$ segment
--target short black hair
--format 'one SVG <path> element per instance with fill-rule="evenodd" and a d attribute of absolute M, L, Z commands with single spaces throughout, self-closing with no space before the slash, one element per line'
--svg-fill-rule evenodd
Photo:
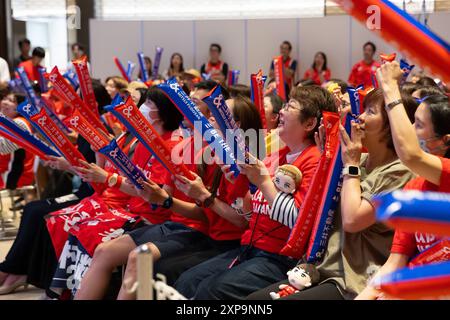
<path fill-rule="evenodd" d="M 363 49 L 364 48 L 369 45 L 370 46 L 372 47 L 374 54 L 376 51 L 376 45 L 372 42 L 369 41 L 367 42 L 363 45 Z"/>
<path fill-rule="evenodd" d="M 103 107 L 111 104 L 111 98 L 101 81 L 97 79 L 92 79 L 92 85 L 96 101 L 98 105 L 98 110 L 100 114 L 106 113 Z"/>
<path fill-rule="evenodd" d="M 14 94 L 16 101 L 17 105 L 19 105 L 26 101 L 27 97 L 24 94 L 20 93 L 14 93 Z"/>
<path fill-rule="evenodd" d="M 19 39 L 18 44 L 19 48 L 21 49 L 24 44 L 32 45 L 31 44 L 31 43 L 29 39 L 25 38 L 20 40 Z"/>
<path fill-rule="evenodd" d="M 210 46 L 210 49 L 214 47 L 216 47 L 218 50 L 220 54 L 222 51 L 222 49 L 220 45 L 216 43 L 212 43 Z"/>
<path fill-rule="evenodd" d="M 32 52 L 32 56 L 36 56 L 40 58 L 45 58 L 45 50 L 41 47 L 37 47 L 35 48 L 34 48 Z"/>
<path fill-rule="evenodd" d="M 148 88 L 137 88 L 136 91 L 138 91 L 140 94 L 141 95 L 139 100 L 137 104 L 137 107 L 139 107 L 143 104 L 144 104 L 147 99 Z"/>
<path fill-rule="evenodd" d="M 278 115 L 281 110 L 283 105 L 283 101 L 281 97 L 273 92 L 269 94 L 264 97 L 269 97 L 273 108 L 273 113 Z"/>
<path fill-rule="evenodd" d="M 289 47 L 289 51 L 293 50 L 292 49 L 292 44 L 288 41 L 286 40 L 282 42 L 282 45 L 285 44 Z"/>
<path fill-rule="evenodd" d="M 251 89 L 249 86 L 242 84 L 236 84 L 228 87 L 229 93 L 230 93 L 230 97 L 233 98 L 237 96 L 237 95 L 241 95 L 246 96 L 250 98 L 251 96 Z"/>
<path fill-rule="evenodd" d="M 76 46 L 77 47 L 84 52 L 86 51 L 84 45 L 81 45 L 83 44 L 77 42 L 77 43 L 72 44 L 71 47 L 72 52 Z"/>
<path fill-rule="evenodd" d="M 158 109 L 159 116 L 163 123 L 163 128 L 168 131 L 173 131 L 177 129 L 184 117 L 173 103 L 164 93 L 159 87 L 153 86 L 148 89 L 147 94 L 147 99 L 152 101 Z"/>
<path fill-rule="evenodd" d="M 202 81 L 194 85 L 194 88 L 201 90 L 207 90 L 208 92 L 215 88 L 218 84 L 218 83 L 212 80 L 204 80 L 206 81 Z M 225 100 L 229 99 L 230 97 L 230 95 L 227 89 L 224 87 L 220 85 L 221 89 L 223 95 Z"/>

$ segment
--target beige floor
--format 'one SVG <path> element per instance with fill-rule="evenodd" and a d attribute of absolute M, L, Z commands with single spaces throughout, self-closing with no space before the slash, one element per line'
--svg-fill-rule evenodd
<path fill-rule="evenodd" d="M 44 291 L 37 288 L 31 286 L 26 290 L 22 288 L 17 290 L 15 293 L 6 295 L 0 295 L 0 300 L 37 300 L 43 295 Z M 11 246 L 14 241 L 10 240 L 8 241 L 0 241 L 0 261 L 3 261 Z M 10 207 L 9 200 L 2 203 L 4 209 Z M 17 225 L 19 221 L 19 217 L 18 216 L 14 223 Z M 6 213 L 7 217 L 12 217 L 9 212 Z"/>

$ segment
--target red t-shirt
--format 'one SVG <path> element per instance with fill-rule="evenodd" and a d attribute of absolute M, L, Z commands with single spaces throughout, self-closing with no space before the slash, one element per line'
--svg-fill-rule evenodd
<path fill-rule="evenodd" d="M 391 253 L 397 253 L 406 255 L 412 257 L 416 254 L 424 251 L 440 240 L 440 238 L 432 234 L 418 232 L 414 233 L 404 232 L 400 230 L 396 230 L 391 250 Z M 404 188 L 404 190 L 414 190 L 450 193 L 450 159 L 440 157 L 442 164 L 442 172 L 439 186 L 431 183 L 421 177 L 411 180 Z"/>
<path fill-rule="evenodd" d="M 19 67 L 23 67 L 30 81 L 39 81 L 39 72 L 38 67 L 33 65 L 31 58 L 30 60 L 25 61 L 20 63 L 19 66 Z"/>
<path fill-rule="evenodd" d="M 126 208 L 131 196 L 121 191 L 117 188 L 107 188 L 101 193 L 101 198 L 109 207 L 114 208 Z M 128 155 L 131 147 L 136 142 L 136 138 L 133 138 L 129 143 L 125 145 L 126 139 L 126 135 L 122 135 L 119 139 L 117 139 L 118 146 L 122 149 L 124 153 Z M 116 173 L 120 174 L 119 170 L 109 161 L 106 161 L 103 169 L 111 173 Z"/>
<path fill-rule="evenodd" d="M 242 228 L 235 225 L 219 215 L 210 208 L 206 208 L 204 211 L 209 223 L 209 228 L 208 232 L 210 237 L 215 240 L 221 241 L 226 240 L 239 240 L 246 228 Z M 222 175 L 218 190 L 216 195 L 218 199 L 226 203 L 231 206 L 236 201 L 242 201 L 249 190 L 249 184 L 248 180 L 244 175 L 240 175 L 233 185 Z M 210 187 L 213 182 L 215 169 L 219 166 L 215 165 L 209 165 L 207 168 L 204 180 L 205 186 Z"/>
<path fill-rule="evenodd" d="M 241 242 L 242 246 L 251 244 L 255 247 L 269 252 L 278 254 L 285 245 L 291 231 L 290 228 L 274 220 L 270 219 L 270 207 L 261 192 L 258 189 L 252 198 L 252 204 L 253 212 L 248 229 L 244 233 Z M 309 187 L 316 170 L 320 157 L 320 152 L 316 146 L 312 145 L 305 149 L 300 155 L 292 164 L 299 168 L 303 175 L 301 184 L 294 194 L 295 199 L 297 204 L 301 204 L 306 196 Z M 272 175 L 277 167 L 286 164 L 286 154 L 290 151 L 286 146 L 277 153 L 270 155 L 263 161 L 271 174 Z M 275 164 L 278 159 L 278 165 Z"/>
<path fill-rule="evenodd" d="M 141 169 L 147 178 L 160 185 L 169 184 L 171 179 L 171 175 L 164 167 L 141 142 L 137 144 L 133 158 L 133 162 L 137 167 Z M 159 224 L 169 220 L 171 214 L 170 210 L 159 207 L 153 210 L 150 204 L 140 197 L 131 197 L 129 204 L 129 211 L 142 216 L 154 224 Z M 177 141 L 172 141 L 171 136 L 172 132 L 168 132 L 162 136 L 165 144 L 170 150 L 179 142 Z"/>
<path fill-rule="evenodd" d="M 0 155 L 0 189 L 4 189 L 5 187 L 5 182 L 3 178 L 3 174 L 8 171 L 11 158 L 11 154 L 6 154 L 4 155 Z"/>
<path fill-rule="evenodd" d="M 35 155 L 31 152 L 25 149 L 24 148 L 25 154 L 25 158 L 23 164 L 23 171 L 17 183 L 17 187 L 21 187 L 31 185 L 33 184 L 35 178 L 34 171 L 34 167 Z M 19 116 L 14 119 L 15 122 L 21 122 L 25 124 L 27 128 L 28 132 L 32 133 L 32 127 L 28 120 L 22 117 Z"/>
<path fill-rule="evenodd" d="M 194 146 L 194 142 L 193 135 L 181 141 L 176 147 L 183 162 L 190 171 L 197 173 L 196 157 L 201 156 L 200 152 L 195 156 Z M 203 233 L 208 234 L 208 224 L 202 221 L 189 218 L 177 213 L 172 211 L 171 221 L 179 223 Z M 173 191 L 173 197 L 186 202 L 194 203 L 195 201 L 187 196 L 182 192 L 177 189 L 172 180 L 168 185 L 172 187 Z M 189 160 L 184 157 L 184 156 L 187 151 Z"/>
<path fill-rule="evenodd" d="M 315 69 L 311 69 L 310 67 L 305 73 L 303 77 L 303 79 L 312 79 L 317 85 L 321 85 L 322 83 L 319 76 L 319 72 Z M 327 69 L 323 71 L 320 72 L 324 72 L 324 73 L 323 77 L 325 81 L 329 81 L 331 77 L 331 73 L 329 69 Z"/>
<path fill-rule="evenodd" d="M 374 61 L 370 64 L 366 64 L 363 59 L 353 66 L 348 81 L 350 85 L 355 86 L 363 84 L 365 88 L 373 86 L 372 81 L 372 73 L 375 77 L 375 71 L 380 65 L 378 62 Z"/>

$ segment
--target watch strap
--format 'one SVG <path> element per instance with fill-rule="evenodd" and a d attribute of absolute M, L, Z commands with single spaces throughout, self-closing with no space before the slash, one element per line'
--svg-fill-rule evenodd
<path fill-rule="evenodd" d="M 171 206 L 172 208 L 173 203 L 173 199 L 170 195 L 169 197 L 165 199 L 162 205 L 162 208 L 169 209 Z"/>
<path fill-rule="evenodd" d="M 389 110 L 390 110 L 394 107 L 400 104 L 402 104 L 402 99 L 399 99 L 395 100 L 386 105 L 386 109 Z"/>

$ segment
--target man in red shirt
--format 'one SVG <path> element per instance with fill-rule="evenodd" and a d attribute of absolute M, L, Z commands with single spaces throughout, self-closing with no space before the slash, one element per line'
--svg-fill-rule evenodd
<path fill-rule="evenodd" d="M 42 61 L 45 57 L 45 50 L 41 47 L 35 47 L 32 53 L 32 58 L 19 64 L 19 67 L 23 67 L 30 81 L 39 81 L 39 73 L 38 69 L 40 66 Z"/>
<path fill-rule="evenodd" d="M 206 63 L 201 66 L 201 75 L 205 74 L 209 75 L 211 79 L 221 84 L 224 84 L 227 77 L 229 68 L 227 63 L 222 61 L 220 58 L 220 56 L 222 49 L 219 44 L 214 43 L 210 45 L 209 54 L 210 52 L 210 60 Z"/>
<path fill-rule="evenodd" d="M 348 83 L 353 86 L 357 86 L 363 84 L 365 88 L 373 86 L 372 79 L 372 74 L 375 79 L 375 70 L 381 65 L 373 59 L 376 49 L 375 43 L 370 42 L 366 42 L 363 47 L 363 51 L 364 59 L 356 63 L 353 67 L 349 76 Z"/>
<path fill-rule="evenodd" d="M 295 76 L 297 65 L 297 60 L 291 58 L 290 55 L 292 51 L 292 44 L 288 41 L 283 41 L 280 47 L 280 54 L 283 58 L 283 64 L 284 68 L 283 70 L 285 81 L 287 85 L 289 90 L 287 92 L 291 89 L 295 81 Z M 274 65 L 272 60 L 269 74 L 269 78 L 274 79 L 275 76 L 274 71 Z"/>

